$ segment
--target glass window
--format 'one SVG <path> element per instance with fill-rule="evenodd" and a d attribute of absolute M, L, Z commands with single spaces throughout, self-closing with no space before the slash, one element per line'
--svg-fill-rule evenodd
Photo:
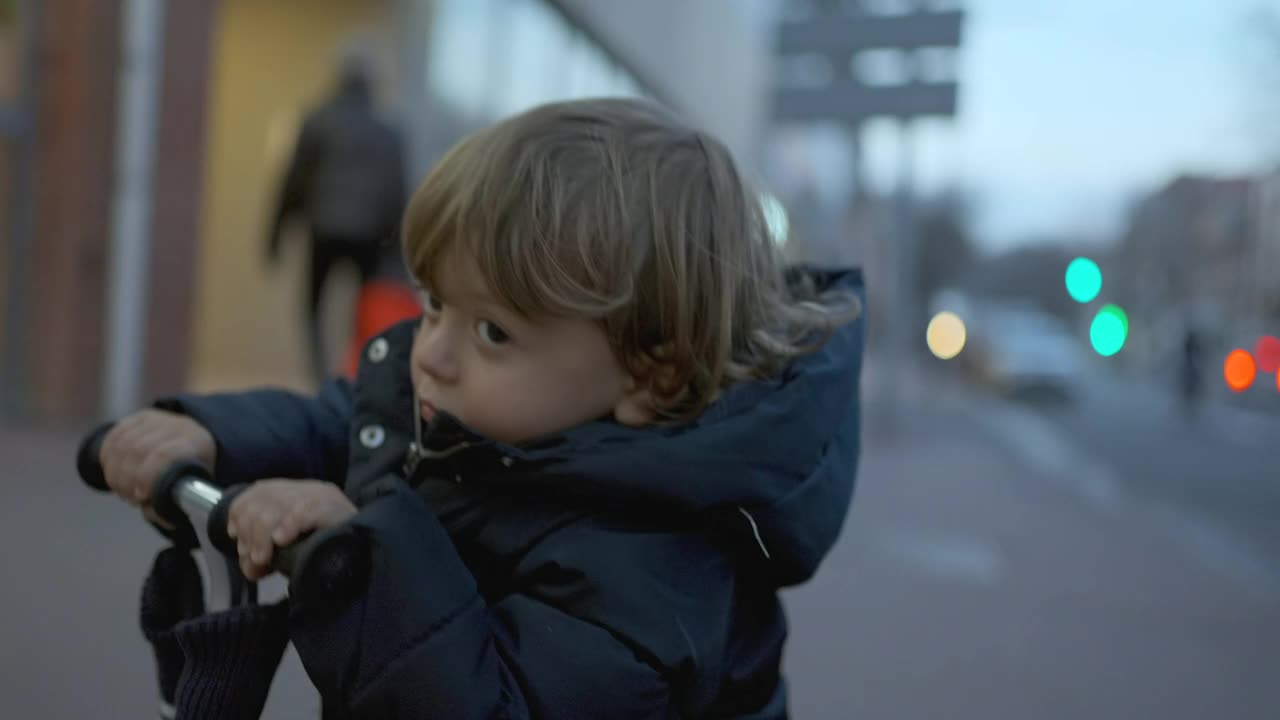
<path fill-rule="evenodd" d="M 614 62 L 611 66 L 612 76 L 611 85 L 612 87 L 611 94 L 615 96 L 630 97 L 639 96 L 638 85 L 631 74 L 624 68 Z"/>
<path fill-rule="evenodd" d="M 606 96 L 651 96 L 632 74 L 613 59 L 595 41 L 564 18 L 545 0 L 436 0 L 429 67 L 431 91 L 447 110 L 464 117 L 472 125 L 512 115 L 542 103 L 563 99 Z"/>
<path fill-rule="evenodd" d="M 569 60 L 566 44 L 569 36 L 560 16 L 542 0 L 507 0 L 504 20 L 510 30 L 508 49 L 502 55 L 507 65 L 507 81 L 495 98 L 493 107 L 496 115 L 501 117 L 516 113 L 538 104 L 565 97 L 569 89 L 564 82 L 565 73 Z"/>
<path fill-rule="evenodd" d="M 573 44 L 581 35 L 562 15 L 551 9 L 547 3 L 539 1 L 538 5 L 546 10 L 548 23 L 547 27 L 549 43 L 546 49 L 547 56 L 544 67 L 549 74 L 548 81 L 543 84 L 548 93 L 543 101 L 566 99 L 570 97 L 571 85 L 569 74 L 573 59 Z"/>
<path fill-rule="evenodd" d="M 478 116 L 484 112 L 488 93 L 494 74 L 491 64 L 499 55 L 490 51 L 490 39 L 495 28 L 500 28 L 502 24 L 491 22 L 497 14 L 497 3 L 503 0 L 438 0 L 434 14 L 428 68 L 430 84 L 438 99 L 446 104 L 455 112 L 468 116 Z"/>
<path fill-rule="evenodd" d="M 587 96 L 596 97 L 612 95 L 612 87 L 613 77 L 611 60 L 598 46 L 593 43 L 588 46 L 588 51 L 584 60 L 587 75 L 586 92 Z"/>
<path fill-rule="evenodd" d="M 571 81 L 569 91 L 569 96 L 575 98 L 593 97 L 599 94 L 600 80 L 598 73 L 601 59 L 601 54 L 598 48 L 590 39 L 581 33 L 576 33 L 575 41 L 570 50 L 569 72 Z"/>
<path fill-rule="evenodd" d="M 591 42 L 584 34 L 573 28 L 567 47 L 567 61 L 566 72 L 567 82 L 566 97 L 571 98 L 581 98 L 586 96 L 589 80 L 589 71 L 587 59 Z"/>

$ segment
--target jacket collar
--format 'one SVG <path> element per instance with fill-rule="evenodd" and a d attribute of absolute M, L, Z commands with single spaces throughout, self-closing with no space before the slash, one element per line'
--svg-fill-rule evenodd
<path fill-rule="evenodd" d="M 807 579 L 835 541 L 844 520 L 852 493 L 859 452 L 859 384 L 865 324 L 860 318 L 837 329 L 818 351 L 800 358 L 771 378 L 732 385 L 698 420 L 682 426 L 627 427 L 611 420 L 599 420 L 519 446 L 494 441 L 466 427 L 443 411 L 418 432 L 420 460 L 451 457 L 455 463 L 497 456 L 501 463 L 480 462 L 484 466 L 511 470 L 487 473 L 477 481 L 599 503 L 680 512 L 726 511 L 734 520 L 731 532 L 778 585 Z M 865 292 L 860 271 L 816 273 L 819 285 L 849 291 L 865 303 Z M 391 332 L 402 334 L 391 343 L 407 355 L 415 325 L 409 323 Z"/>

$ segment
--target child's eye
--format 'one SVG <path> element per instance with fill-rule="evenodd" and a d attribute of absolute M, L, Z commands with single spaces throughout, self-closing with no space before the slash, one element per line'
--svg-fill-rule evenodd
<path fill-rule="evenodd" d="M 425 311 L 430 314 L 437 314 L 443 310 L 443 303 L 432 293 L 428 290 L 422 288 L 421 292 L 421 304 Z"/>
<path fill-rule="evenodd" d="M 500 345 L 510 341 L 510 336 L 501 327 L 489 321 L 481 321 L 477 322 L 476 329 L 477 333 L 484 342 L 491 345 Z"/>

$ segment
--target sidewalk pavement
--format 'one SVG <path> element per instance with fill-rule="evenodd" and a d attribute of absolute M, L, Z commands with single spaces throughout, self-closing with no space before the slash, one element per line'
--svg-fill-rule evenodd
<path fill-rule="evenodd" d="M 88 491 L 75 474 L 74 453 L 80 435 L 72 431 L 0 428 L 0 458 L 4 460 L 0 484 L 0 576 L 7 580 L 0 601 L 0 717 L 27 720 L 137 719 L 157 717 L 155 665 L 138 625 L 139 593 L 153 557 L 164 544 L 159 535 L 142 521 L 137 511 L 110 497 Z M 319 701 L 291 648 L 275 678 L 263 720 L 320 718 Z M 282 582 L 264 583 L 262 597 L 269 600 L 282 595 Z"/>
<path fill-rule="evenodd" d="M 786 594 L 793 626 L 787 666 L 795 718 L 947 718 L 951 720 L 1002 718 L 1129 720 L 1133 718 L 1271 720 L 1280 716 L 1280 597 L 1239 583 L 1169 536 L 1169 529 L 1127 504 L 1102 505 L 1069 488 L 1068 483 L 1022 464 L 987 424 L 974 420 L 985 408 L 956 403 L 937 377 L 913 377 L 914 391 L 901 396 L 894 433 L 879 428 L 874 361 L 866 377 L 868 403 L 863 456 L 853 509 L 838 547 L 813 582 Z"/>
<path fill-rule="evenodd" d="M 1270 720 L 1280 716 L 1280 598 L 1240 585 L 1192 553 L 1127 504 L 1101 506 L 1019 462 L 973 414 L 984 410 L 958 403 L 931 379 L 901 401 L 899 432 L 886 432 L 877 420 L 881 409 L 868 400 L 863 456 L 853 510 L 838 546 L 812 583 L 785 593 L 793 630 L 786 660 L 794 719 L 813 719 L 1025 718 L 1039 720 L 1132 718 Z M 6 717 L 56 719 L 154 717 L 154 666 L 136 624 L 138 588 L 160 539 L 122 504 L 87 493 L 73 474 L 74 433 L 0 429 L 0 456 L 6 461 L 0 500 L 0 570 L 9 581 L 0 606 L 5 619 L 0 646 L 0 680 Z M 318 717 L 318 702 L 292 652 L 278 674 L 264 719 Z M 874 365 L 865 380 L 876 383 Z"/>

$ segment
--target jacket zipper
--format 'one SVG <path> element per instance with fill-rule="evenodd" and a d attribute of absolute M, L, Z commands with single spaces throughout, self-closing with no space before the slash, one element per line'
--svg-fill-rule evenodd
<path fill-rule="evenodd" d="M 417 407 L 415 394 L 412 411 L 414 426 L 414 439 L 409 446 L 404 465 L 404 471 L 407 479 L 412 479 L 421 461 L 425 459 L 426 455 L 422 439 L 421 420 L 420 413 Z"/>
<path fill-rule="evenodd" d="M 415 404 L 413 408 L 414 430 L 414 441 L 409 444 L 403 468 L 407 479 L 412 478 L 423 460 L 430 459 L 441 459 L 446 458 L 472 446 L 474 443 L 463 441 L 441 451 L 434 451 L 427 449 L 423 440 L 421 417 Z"/>

